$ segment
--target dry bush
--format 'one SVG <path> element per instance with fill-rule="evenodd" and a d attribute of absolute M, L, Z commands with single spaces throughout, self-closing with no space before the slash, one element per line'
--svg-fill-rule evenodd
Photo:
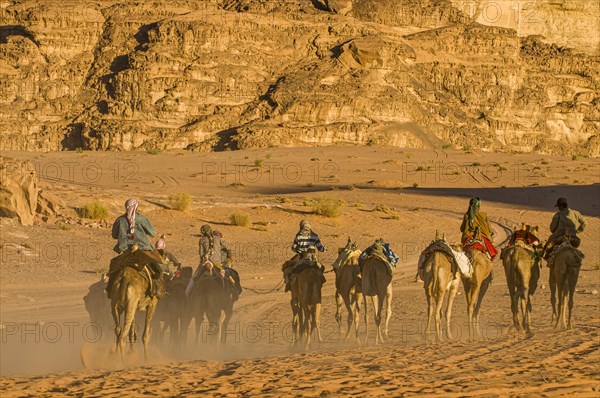
<path fill-rule="evenodd" d="M 186 211 L 190 207 L 193 202 L 193 198 L 189 194 L 185 193 L 178 193 L 169 197 L 169 201 L 171 209 L 181 211 Z"/>
<path fill-rule="evenodd" d="M 79 209 L 78 213 L 82 218 L 93 219 L 104 219 L 108 217 L 108 209 L 102 203 L 98 202 L 92 202 Z"/>
<path fill-rule="evenodd" d="M 236 212 L 230 215 L 230 221 L 232 225 L 245 227 L 249 225 L 250 223 L 250 218 L 247 214 L 240 212 Z"/>
<path fill-rule="evenodd" d="M 322 215 L 328 217 L 338 217 L 341 213 L 341 208 L 342 204 L 339 200 L 328 198 L 322 198 L 315 199 L 312 201 L 312 205 L 313 213 L 318 215 Z"/>

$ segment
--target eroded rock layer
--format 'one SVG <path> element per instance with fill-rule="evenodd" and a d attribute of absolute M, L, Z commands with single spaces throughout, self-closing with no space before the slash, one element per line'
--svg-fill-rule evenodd
<path fill-rule="evenodd" d="M 136 2 L 2 1 L 0 37 L 0 148 L 9 150 L 57 150 L 81 148 L 95 150 L 129 150 L 138 148 L 215 150 L 282 145 L 288 146 L 349 143 L 419 147 L 468 147 L 481 150 L 526 151 L 554 154 L 574 153 L 600 156 L 600 126 L 599 87 L 600 76 L 599 35 L 600 5 L 596 2 L 550 0 L 497 2 L 494 9 L 484 1 L 438 0 L 374 0 L 354 1 L 298 0 L 152 1 Z"/>

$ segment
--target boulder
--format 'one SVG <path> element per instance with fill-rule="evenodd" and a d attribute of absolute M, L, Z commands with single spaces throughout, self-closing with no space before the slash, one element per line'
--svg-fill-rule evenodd
<path fill-rule="evenodd" d="M 33 225 L 34 218 L 36 214 L 39 190 L 37 182 L 37 178 L 33 167 L 30 163 L 4 158 L 0 158 L 0 217 L 18 218 L 21 224 L 26 225 Z"/>
<path fill-rule="evenodd" d="M 325 7 L 331 12 L 337 14 L 343 15 L 347 15 L 352 9 L 352 0 L 325 0 Z"/>
<path fill-rule="evenodd" d="M 381 52 L 385 43 L 378 36 L 367 36 L 351 40 L 342 46 L 340 54 L 338 58 L 342 64 L 350 68 L 374 68 L 383 66 L 383 61 L 381 57 Z"/>

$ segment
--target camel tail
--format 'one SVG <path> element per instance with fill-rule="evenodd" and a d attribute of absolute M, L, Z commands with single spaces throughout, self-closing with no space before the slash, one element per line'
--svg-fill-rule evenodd
<path fill-rule="evenodd" d="M 122 304 L 125 303 L 126 303 L 127 291 L 129 289 L 125 289 L 123 288 L 124 284 L 124 279 L 123 272 L 120 277 L 119 284 L 119 299 Z"/>
<path fill-rule="evenodd" d="M 438 285 L 439 258 L 440 254 L 436 252 L 434 255 L 432 267 L 432 288 L 431 286 L 432 292 L 437 290 L 438 288 L 437 283 Z"/>

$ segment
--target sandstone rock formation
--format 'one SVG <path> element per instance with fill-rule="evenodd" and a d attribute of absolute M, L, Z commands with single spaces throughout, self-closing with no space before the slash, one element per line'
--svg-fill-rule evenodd
<path fill-rule="evenodd" d="M 62 212 L 66 208 L 61 199 L 49 192 L 40 189 L 34 166 L 30 163 L 8 158 L 0 157 L 0 217 L 17 218 L 22 225 L 32 225 L 37 214 L 44 217 L 54 217 Z"/>
<path fill-rule="evenodd" d="M 498 10 L 482 0 L 335 0 L 159 0 L 148 2 L 99 1 L 93 3 L 1 0 L 4 25 L 0 30 L 0 149 L 55 150 L 80 148 L 95 150 L 127 150 L 140 148 L 216 150 L 275 145 L 303 145 L 348 143 L 427 147 L 454 146 L 488 150 L 574 153 L 598 156 L 600 128 L 599 94 L 600 64 L 598 37 L 600 10 L 597 2 L 554 0 L 496 2 Z"/>
<path fill-rule="evenodd" d="M 37 183 L 37 179 L 33 167 L 30 163 L 0 158 L 0 217 L 18 218 L 22 225 L 32 225 L 35 217 L 38 200 L 39 189 Z"/>

